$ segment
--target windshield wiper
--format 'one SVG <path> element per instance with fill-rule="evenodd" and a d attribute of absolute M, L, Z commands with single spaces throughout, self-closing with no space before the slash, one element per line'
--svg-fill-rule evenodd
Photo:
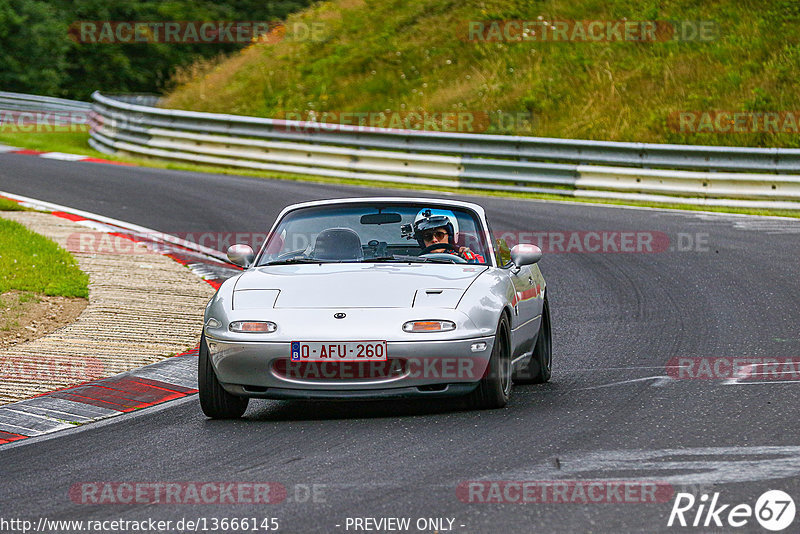
<path fill-rule="evenodd" d="M 414 256 L 404 255 L 388 255 L 386 256 L 380 256 L 372 258 L 367 258 L 363 260 L 364 263 L 375 262 L 395 262 L 406 263 L 410 262 L 417 263 L 431 262 L 436 263 L 455 263 L 449 259 L 439 258 L 434 258 Z"/>
<path fill-rule="evenodd" d="M 441 257 L 434 258 L 430 257 L 423 257 L 425 258 L 418 258 L 427 262 L 438 263 L 456 263 L 456 261 L 454 260 L 449 259 Z"/>
<path fill-rule="evenodd" d="M 331 263 L 328 261 L 306 257 L 293 257 L 286 259 L 280 260 L 276 260 L 262 264 L 261 266 L 283 265 L 288 264 L 307 264 L 311 263 L 315 264 L 320 263 Z"/>
<path fill-rule="evenodd" d="M 403 263 L 423 263 L 427 262 L 436 263 L 453 263 L 455 262 L 444 258 L 437 258 L 423 257 L 404 255 L 389 255 L 362 259 L 353 263 L 388 263 L 392 262 Z M 259 265 L 258 267 L 279 265 L 300 264 L 344 263 L 342 261 L 337 261 L 317 259 L 302 256 L 298 257 L 294 257 L 281 260 L 276 260 Z"/>
<path fill-rule="evenodd" d="M 387 255 L 385 256 L 380 256 L 368 258 L 361 260 L 365 263 L 376 262 L 390 262 L 394 261 L 399 262 L 423 262 L 426 260 L 415 256 L 397 255 Z"/>

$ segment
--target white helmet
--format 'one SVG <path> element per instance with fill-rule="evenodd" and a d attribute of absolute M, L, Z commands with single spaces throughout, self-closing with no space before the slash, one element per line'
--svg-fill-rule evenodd
<path fill-rule="evenodd" d="M 456 235 L 459 229 L 457 219 L 454 213 L 450 210 L 426 209 L 421 210 L 416 216 L 413 225 L 414 237 L 418 242 L 421 247 L 425 247 L 422 235 L 422 231 L 443 227 L 448 231 L 449 243 L 454 245 L 456 242 Z"/>

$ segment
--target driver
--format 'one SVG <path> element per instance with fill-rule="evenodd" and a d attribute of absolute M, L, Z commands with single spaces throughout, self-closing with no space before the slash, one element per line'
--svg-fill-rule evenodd
<path fill-rule="evenodd" d="M 413 225 L 415 238 L 423 249 L 431 247 L 426 253 L 436 252 L 458 255 L 469 263 L 485 263 L 485 259 L 480 255 L 471 251 L 468 247 L 456 245 L 455 235 L 458 227 L 457 219 L 451 212 L 444 210 L 436 210 L 424 209 L 418 214 Z M 436 244 L 442 244 L 437 249 Z"/>

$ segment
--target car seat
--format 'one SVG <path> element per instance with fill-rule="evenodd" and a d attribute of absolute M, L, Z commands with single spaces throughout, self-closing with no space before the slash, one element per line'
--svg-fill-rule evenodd
<path fill-rule="evenodd" d="M 359 235 L 353 230 L 349 228 L 331 228 L 323 231 L 317 236 L 312 254 L 312 258 L 323 260 L 346 260 L 359 261 L 363 259 L 363 250 Z"/>

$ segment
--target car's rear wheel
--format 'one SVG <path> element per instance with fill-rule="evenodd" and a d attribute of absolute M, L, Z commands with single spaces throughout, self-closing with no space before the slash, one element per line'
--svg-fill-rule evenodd
<path fill-rule="evenodd" d="M 231 419 L 241 417 L 247 409 L 249 398 L 232 395 L 223 389 L 215 374 L 211 361 L 204 333 L 201 337 L 199 352 L 198 377 L 198 386 L 200 403 L 203 413 L 208 417 L 216 419 Z"/>
<path fill-rule="evenodd" d="M 497 327 L 493 349 L 487 369 L 477 388 L 469 396 L 470 405 L 474 408 L 481 409 L 503 408 L 509 400 L 512 384 L 511 376 L 512 372 L 510 334 L 508 319 L 506 315 L 502 314 Z"/>
<path fill-rule="evenodd" d="M 530 384 L 545 383 L 551 378 L 552 366 L 552 349 L 551 326 L 548 300 L 546 298 L 544 302 L 541 321 L 536 343 L 532 356 L 527 364 L 516 373 L 514 375 L 514 382 L 520 384 Z"/>

